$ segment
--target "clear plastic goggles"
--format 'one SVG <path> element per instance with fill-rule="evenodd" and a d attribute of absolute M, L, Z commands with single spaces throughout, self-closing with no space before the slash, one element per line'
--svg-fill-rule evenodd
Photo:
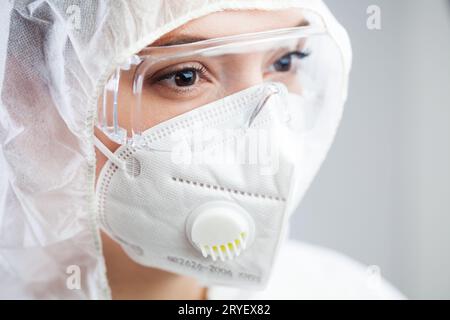
<path fill-rule="evenodd" d="M 320 24 L 275 30 L 213 39 L 186 44 L 145 48 L 139 53 L 130 57 L 122 66 L 118 67 L 108 80 L 98 106 L 97 125 L 110 139 L 120 144 L 136 144 L 141 134 L 148 129 L 162 122 L 255 85 L 268 81 L 282 83 L 290 92 L 311 101 L 315 100 L 319 108 L 321 103 L 328 101 L 342 92 L 344 84 L 344 73 L 341 53 L 333 39 Z"/>

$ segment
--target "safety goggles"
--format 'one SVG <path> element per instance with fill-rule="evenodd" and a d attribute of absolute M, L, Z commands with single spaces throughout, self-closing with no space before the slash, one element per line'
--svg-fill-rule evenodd
<path fill-rule="evenodd" d="M 317 104 L 317 109 L 322 104 L 331 101 L 341 94 L 344 84 L 344 71 L 341 54 L 335 42 L 323 25 L 312 25 L 231 36 L 177 45 L 148 47 L 137 54 L 132 56 L 111 75 L 106 84 L 98 106 L 97 125 L 110 139 L 120 144 L 136 144 L 141 134 L 151 127 L 182 114 L 263 82 L 281 82 L 289 92 Z"/>

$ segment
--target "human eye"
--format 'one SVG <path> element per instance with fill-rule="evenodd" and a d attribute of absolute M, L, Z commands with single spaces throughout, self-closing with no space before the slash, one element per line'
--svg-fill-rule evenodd
<path fill-rule="evenodd" d="M 183 95 L 188 96 L 199 92 L 210 80 L 207 68 L 201 63 L 194 62 L 192 63 L 183 63 L 163 68 L 155 72 L 153 72 L 144 79 L 147 86 L 150 86 L 156 90 L 162 91 L 166 94 L 169 94 L 183 96 Z"/>
<path fill-rule="evenodd" d="M 293 67 L 295 64 L 296 60 L 302 60 L 306 58 L 310 55 L 310 51 L 305 51 L 295 50 L 297 51 L 292 51 L 287 53 L 283 55 L 272 63 L 272 64 L 269 68 L 270 71 L 275 72 L 286 72 L 291 71 Z"/>

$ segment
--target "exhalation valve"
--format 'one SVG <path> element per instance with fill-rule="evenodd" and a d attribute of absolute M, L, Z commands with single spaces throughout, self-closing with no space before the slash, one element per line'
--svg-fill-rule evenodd
<path fill-rule="evenodd" d="M 221 201 L 207 203 L 195 209 L 191 214 L 187 223 L 187 235 L 194 247 L 202 253 L 203 257 L 210 258 L 215 262 L 218 258 L 222 261 L 231 260 L 239 256 L 250 245 L 254 235 L 254 224 L 252 219 L 248 213 L 241 207 L 233 203 Z"/>

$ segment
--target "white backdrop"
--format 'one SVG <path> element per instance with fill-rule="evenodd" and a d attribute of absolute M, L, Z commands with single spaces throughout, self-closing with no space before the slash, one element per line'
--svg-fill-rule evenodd
<path fill-rule="evenodd" d="M 410 298 L 450 298 L 450 3 L 446 0 L 325 0 L 332 10 L 349 31 L 354 51 L 354 60 L 349 99 L 337 139 L 324 165 L 293 219 L 292 237 L 336 249 L 366 264 L 379 266 L 383 275 Z M 365 24 L 368 16 L 366 12 L 368 5 L 377 5 L 381 10 L 381 30 L 369 30 Z"/>

